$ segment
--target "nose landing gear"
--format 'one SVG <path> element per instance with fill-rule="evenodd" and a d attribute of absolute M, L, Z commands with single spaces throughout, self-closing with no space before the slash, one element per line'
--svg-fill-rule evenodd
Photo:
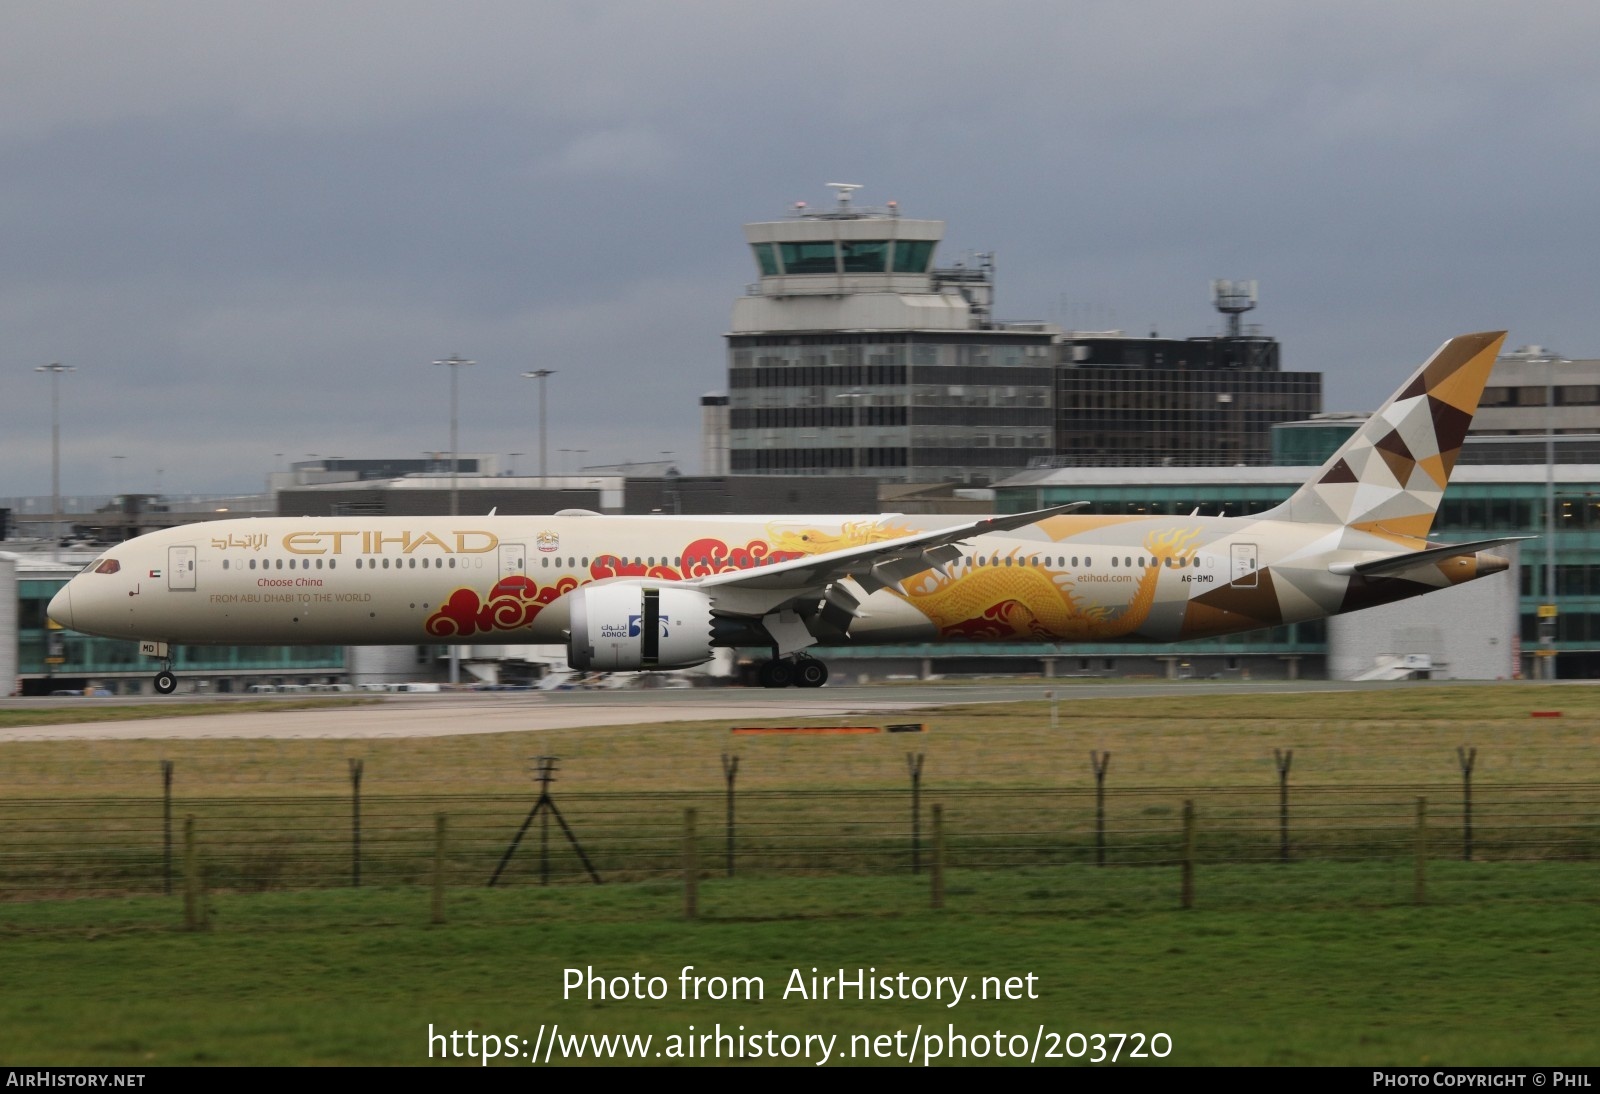
<path fill-rule="evenodd" d="M 177 680 L 175 675 L 172 671 L 172 660 L 168 657 L 163 660 L 161 669 L 155 677 L 154 686 L 157 693 L 164 696 L 173 694 L 177 687 Z"/>
<path fill-rule="evenodd" d="M 155 691 L 162 696 L 174 694 L 177 687 L 177 679 L 172 670 L 172 655 L 168 644 L 163 641 L 141 641 L 140 646 L 140 654 L 161 660 L 161 668 L 154 680 Z"/>

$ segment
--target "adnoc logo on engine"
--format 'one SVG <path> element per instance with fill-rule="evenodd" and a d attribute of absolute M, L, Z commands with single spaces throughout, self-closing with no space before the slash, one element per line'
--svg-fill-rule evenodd
<path fill-rule="evenodd" d="M 640 637 L 642 633 L 642 615 L 629 615 L 627 637 Z M 665 638 L 669 636 L 667 620 L 663 618 L 659 620 L 660 626 L 660 637 Z"/>
<path fill-rule="evenodd" d="M 639 637 L 639 628 L 637 624 L 638 616 L 632 616 L 630 620 L 630 624 L 626 626 L 613 623 L 601 623 L 600 628 L 600 638 L 605 639 L 617 639 L 633 637 Z"/>

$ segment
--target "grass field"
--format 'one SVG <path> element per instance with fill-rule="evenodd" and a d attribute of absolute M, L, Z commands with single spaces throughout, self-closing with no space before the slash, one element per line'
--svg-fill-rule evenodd
<path fill-rule="evenodd" d="M 1524 866 L 1508 900 L 1494 868 L 1442 867 L 1435 874 L 1437 902 L 1420 908 L 1403 903 L 1410 879 L 1370 865 L 1218 869 L 1207 874 L 1196 910 L 1174 910 L 1172 871 L 1075 869 L 951 875 L 945 911 L 928 910 L 926 883 L 907 878 L 708 882 L 701 888 L 702 919 L 684 921 L 679 888 L 665 884 L 451 892 L 444 926 L 429 926 L 426 890 L 217 896 L 210 932 L 178 933 L 176 900 L 128 901 L 111 931 L 94 901 L 0 907 L 0 953 L 9 986 L 0 998 L 0 1060 L 16 1064 L 466 1064 L 428 1055 L 428 1027 L 532 1039 L 550 1024 L 569 1034 L 652 1034 L 655 1053 L 674 1035 L 714 1030 L 836 1035 L 834 1063 L 857 1035 L 911 1034 L 918 1025 L 942 1035 L 1167 1033 L 1172 1064 L 1593 1065 L 1600 1062 L 1591 1019 L 1600 944 L 1592 928 L 1597 895 L 1593 867 Z M 1034 998 L 964 1002 L 783 998 L 795 969 L 808 980 L 812 970 L 963 977 L 1033 978 Z M 666 997 L 658 1001 L 563 998 L 567 968 L 613 977 L 661 976 Z M 704 977 L 760 977 L 762 1000 L 684 1000 L 679 976 L 685 965 Z M 1227 888 L 1236 911 L 1209 911 L 1206 894 Z"/>
<path fill-rule="evenodd" d="M 738 753 L 740 788 L 782 790 L 900 788 L 906 784 L 906 751 L 925 752 L 924 778 L 930 787 L 1092 787 L 1090 751 L 1110 752 L 1109 781 L 1123 787 L 1276 785 L 1275 750 L 1293 750 L 1291 779 L 1297 786 L 1456 783 L 1458 745 L 1478 748 L 1475 779 L 1483 783 L 1593 782 L 1600 774 L 1600 687 L 1510 684 L 1251 696 L 1186 693 L 1172 698 L 1108 699 L 1064 686 L 1055 730 L 1048 702 L 944 706 L 916 712 L 927 734 L 842 737 L 731 737 L 728 721 L 604 727 L 474 736 L 362 740 L 230 740 L 0 741 L 0 797 L 74 795 L 149 796 L 160 791 L 159 761 L 172 760 L 180 793 L 200 797 L 344 792 L 349 784 L 348 759 L 363 760 L 365 789 L 374 794 L 523 793 L 531 787 L 531 756 L 549 753 L 561 757 L 560 787 L 572 791 L 717 791 L 723 787 L 722 754 Z M 178 708 L 154 704 L 123 708 L 141 717 Z M 471 717 L 469 705 L 441 709 L 441 718 Z M 1559 711 L 1560 718 L 1531 718 L 1532 711 Z"/>
<path fill-rule="evenodd" d="M 0 1062 L 25 1064 L 428 1063 L 427 1026 L 530 1037 L 558 1022 L 566 1033 L 652 1034 L 655 1052 L 690 1025 L 840 1036 L 833 1063 L 853 1036 L 928 1028 L 973 1035 L 1132 1031 L 1168 1033 L 1173 1064 L 1600 1064 L 1591 1015 L 1600 961 L 1593 921 L 1600 898 L 1600 688 L 1512 686 L 1142 700 L 1072 698 L 1052 730 L 1047 703 L 946 707 L 918 714 L 930 730 L 919 737 L 730 738 L 726 722 L 403 740 L 12 741 L 0 743 L 1 858 L 67 839 L 85 855 L 137 836 L 137 868 L 122 898 L 0 902 Z M 563 757 L 557 799 L 605 864 L 609 884 L 534 886 L 526 848 L 510 888 L 486 890 L 481 881 L 533 799 L 526 759 L 537 752 Z M 995 1002 L 806 1001 L 778 998 L 792 969 L 1037 978 L 1039 998 Z M 172 761 L 178 813 L 198 812 L 213 882 L 211 930 L 183 933 L 180 898 L 151 896 L 161 761 Z M 722 754 L 740 755 L 741 876 L 702 882 L 700 920 L 683 920 L 681 883 L 647 878 L 675 869 L 683 804 L 701 807 L 704 872 L 720 873 Z M 923 800 L 946 809 L 950 866 L 945 910 L 930 911 L 927 875 L 910 876 L 903 855 L 908 750 L 924 753 Z M 344 889 L 351 759 L 361 759 L 369 824 L 404 812 L 415 854 L 389 876 L 375 835 L 367 888 Z M 815 869 L 783 840 L 874 838 L 881 801 L 897 858 L 867 877 L 831 861 Z M 672 990 L 660 1001 L 562 999 L 563 969 L 592 967 L 606 975 L 660 975 Z M 428 924 L 428 824 L 440 801 L 454 801 L 446 925 Z M 1180 803 L 1193 797 L 1201 814 L 1197 907 L 1179 912 L 1173 854 Z M 1106 870 L 1086 864 L 1094 782 L 1089 751 L 1107 752 L 1114 853 Z M 685 964 L 707 975 L 761 977 L 763 1001 L 682 1001 L 677 976 Z M 1295 862 L 1275 863 L 1276 750 L 1294 750 Z M 1480 861 L 1460 863 L 1461 745 L 1475 747 Z M 1416 796 L 1428 796 L 1434 832 L 1425 905 L 1414 907 L 1410 817 Z M 1544 849 L 1532 854 L 1493 834 L 1496 815 L 1528 818 Z M 1048 839 L 1075 849 L 1046 863 L 999 855 Z M 655 841 L 663 848 L 661 870 L 625 869 L 623 856 Z M 463 802 L 490 798 L 473 852 Z M 320 874 L 272 860 L 312 846 Z M 1165 841 L 1144 859 L 1125 853 L 1145 831 Z M 244 863 L 225 875 L 224 830 Z M 765 869 L 754 855 L 760 839 L 776 840 Z M 599 836 L 604 821 L 623 833 L 614 846 Z M 583 878 L 567 855 L 558 881 Z"/>

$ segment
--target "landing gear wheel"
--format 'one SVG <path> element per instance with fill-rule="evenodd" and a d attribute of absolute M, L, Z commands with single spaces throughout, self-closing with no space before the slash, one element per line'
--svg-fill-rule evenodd
<path fill-rule="evenodd" d="M 761 666 L 758 675 L 759 680 L 762 686 L 768 688 L 782 688 L 792 686 L 795 682 L 795 667 L 793 662 L 786 660 L 772 660 Z"/>
<path fill-rule="evenodd" d="M 176 677 L 172 672 L 163 670 L 155 676 L 154 686 L 158 694 L 169 695 L 175 692 L 177 685 Z"/>
<path fill-rule="evenodd" d="M 829 673 L 826 665 L 819 660 L 808 658 L 801 658 L 796 665 L 795 682 L 797 686 L 807 688 L 817 688 L 826 683 Z"/>

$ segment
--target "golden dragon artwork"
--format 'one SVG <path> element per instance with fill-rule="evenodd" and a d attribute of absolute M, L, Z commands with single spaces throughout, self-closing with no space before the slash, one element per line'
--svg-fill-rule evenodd
<path fill-rule="evenodd" d="M 910 580 L 904 586 L 907 600 L 939 627 L 941 636 L 996 640 L 1108 640 L 1128 636 L 1146 621 L 1153 605 L 1161 569 L 1186 565 L 1194 555 L 1199 529 L 1172 529 L 1149 534 L 1145 542 L 1147 564 L 1139 573 L 1130 600 L 1120 608 L 1086 603 L 1070 570 L 1029 564 L 1014 550 L 1011 565 L 963 564 L 944 573 L 934 570 Z"/>
<path fill-rule="evenodd" d="M 908 526 L 893 526 L 885 522 L 859 521 L 845 523 L 838 533 L 810 529 L 799 531 L 769 524 L 767 531 L 773 553 L 785 552 L 795 555 L 813 555 L 891 540 L 913 534 L 916 530 Z"/>

